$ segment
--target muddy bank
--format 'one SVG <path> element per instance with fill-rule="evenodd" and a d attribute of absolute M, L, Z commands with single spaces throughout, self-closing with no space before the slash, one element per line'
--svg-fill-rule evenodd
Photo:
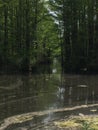
<path fill-rule="evenodd" d="M 35 130 L 33 129 L 38 130 L 40 129 L 45 130 L 56 130 L 61 128 L 57 128 L 57 126 L 55 126 L 53 122 L 59 120 L 68 118 L 70 116 L 75 116 L 80 114 L 78 113 L 83 113 L 85 115 L 91 115 L 96 116 L 94 115 L 98 114 L 98 104 L 91 104 L 89 105 L 84 105 L 72 107 L 66 108 L 56 109 L 43 111 L 37 112 L 32 112 L 24 114 L 18 115 L 11 117 L 8 118 L 2 121 L 1 120 L 0 130 Z M 46 121 L 48 122 L 43 122 L 43 121 L 46 117 L 46 116 L 51 113 L 54 113 L 55 115 L 55 117 L 50 120 Z M 63 130 L 63 127 L 62 129 Z"/>

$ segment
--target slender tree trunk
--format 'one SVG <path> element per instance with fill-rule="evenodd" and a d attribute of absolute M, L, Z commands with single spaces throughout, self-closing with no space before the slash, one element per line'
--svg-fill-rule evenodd
<path fill-rule="evenodd" d="M 26 13 L 25 11 L 26 15 L 26 70 L 29 71 L 30 69 L 30 19 L 29 14 L 30 16 L 29 12 L 30 14 L 29 10 L 30 12 L 29 4 L 29 0 L 26 0 Z"/>
<path fill-rule="evenodd" d="M 7 62 L 8 50 L 8 8 L 5 4 L 4 9 L 4 59 L 5 61 L 4 62 L 7 66 L 6 60 Z"/>

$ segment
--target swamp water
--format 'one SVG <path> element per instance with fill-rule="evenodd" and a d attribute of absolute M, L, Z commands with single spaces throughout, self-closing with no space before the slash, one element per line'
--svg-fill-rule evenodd
<path fill-rule="evenodd" d="M 55 109 L 68 108 L 83 105 L 94 104 L 98 103 L 98 77 L 96 74 L 95 76 L 91 75 L 90 76 L 84 75 L 63 75 L 63 76 L 59 74 L 41 74 L 39 75 L 32 75 L 28 76 L 18 75 L 6 75 L 0 76 L 0 119 L 1 123 L 0 130 L 13 130 L 17 129 L 18 130 L 22 130 L 22 127 L 27 126 L 34 127 L 34 125 L 39 124 L 41 123 L 46 124 L 52 120 L 58 119 L 66 116 L 66 113 L 62 112 L 58 113 L 54 113 Z M 9 117 L 13 117 L 11 121 L 10 119 L 10 124 L 13 123 L 14 116 L 24 114 L 24 118 L 26 113 L 35 112 L 34 117 L 30 117 L 29 116 L 30 120 L 29 122 L 26 116 L 26 119 L 20 117 L 17 119 L 21 121 L 17 122 L 18 126 L 9 128 L 9 124 L 3 128 L 2 125 L 4 123 L 4 119 L 8 118 Z M 51 111 L 49 112 L 41 115 L 43 116 L 39 116 L 40 114 L 36 112 L 41 112 L 49 110 Z M 70 111 L 70 115 L 74 113 Z M 79 112 L 75 113 L 78 114 Z M 26 123 L 22 123 L 25 122 L 26 120 Z"/>

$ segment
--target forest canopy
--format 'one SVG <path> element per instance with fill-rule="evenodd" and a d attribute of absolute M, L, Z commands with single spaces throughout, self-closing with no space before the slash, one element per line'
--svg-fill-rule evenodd
<path fill-rule="evenodd" d="M 41 0 L 0 0 L 0 70 L 7 71 L 16 71 L 27 72 L 31 71 L 32 72 L 40 67 L 40 65 L 45 64 L 49 65 L 52 64 L 54 57 L 58 58 L 61 62 L 63 72 L 71 73 L 76 72 L 74 73 L 87 72 L 97 72 L 98 70 L 97 65 L 98 67 L 98 50 L 97 52 L 98 44 L 98 37 L 97 39 L 98 31 L 98 4 L 97 0 Z"/>

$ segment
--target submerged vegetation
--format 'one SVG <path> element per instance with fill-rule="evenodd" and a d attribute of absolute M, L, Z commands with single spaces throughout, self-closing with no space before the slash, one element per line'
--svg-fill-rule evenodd
<path fill-rule="evenodd" d="M 98 130 L 98 116 L 86 116 L 80 117 L 82 116 L 77 116 L 75 117 L 76 116 L 72 117 L 67 120 L 60 121 L 54 122 L 55 125 L 60 128 L 65 128 L 65 130 L 71 130 L 69 129 L 74 130 Z"/>

